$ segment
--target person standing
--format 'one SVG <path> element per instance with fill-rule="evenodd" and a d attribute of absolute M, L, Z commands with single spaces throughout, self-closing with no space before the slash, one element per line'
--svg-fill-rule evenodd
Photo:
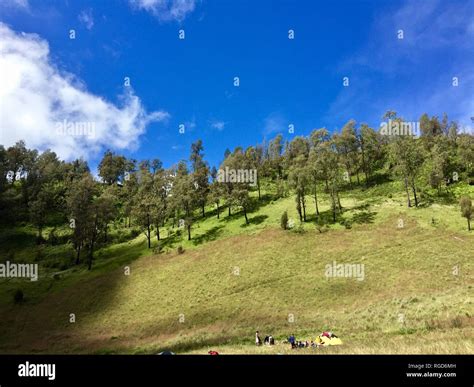
<path fill-rule="evenodd" d="M 259 335 L 259 331 L 256 331 L 255 342 L 257 346 L 261 345 L 261 339 Z"/>

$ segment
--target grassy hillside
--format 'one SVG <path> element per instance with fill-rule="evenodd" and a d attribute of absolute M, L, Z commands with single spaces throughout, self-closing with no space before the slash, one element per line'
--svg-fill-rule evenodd
<path fill-rule="evenodd" d="M 317 231 L 312 217 L 300 228 L 293 197 L 271 201 L 269 193 L 249 216 L 251 225 L 246 225 L 241 213 L 228 217 L 226 212 L 218 219 L 211 213 L 193 226 L 193 239 L 189 241 L 175 236 L 164 240 L 165 253 L 155 254 L 148 250 L 143 235 L 99 250 L 91 273 L 81 266 L 62 270 L 60 262 L 71 258 L 72 248 L 64 244 L 47 247 L 40 254 L 50 267 L 40 266 L 40 280 L 36 283 L 25 280 L 0 280 L 0 353 L 156 353 L 166 349 L 181 353 L 206 353 L 210 349 L 230 353 L 474 353 L 474 264 L 474 233 L 469 233 L 457 205 L 425 196 L 422 207 L 407 209 L 398 183 L 389 182 L 367 190 L 356 189 L 342 195 L 343 216 L 324 233 Z M 8 256 L 14 250 L 14 259 L 33 262 L 38 253 L 34 241 L 34 230 L 23 228 L 2 231 L 2 254 Z M 312 339 L 324 329 L 331 329 L 343 339 L 344 346 L 320 349 L 291 350 L 282 341 L 292 332 L 300 339 Z M 365 279 L 361 282 L 354 278 L 325 278 L 325 266 L 333 262 L 365 264 Z M 255 330 L 276 336 L 276 347 L 254 347 L 253 342 Z M 280 215 L 286 209 L 297 226 L 286 232 L 279 227 Z M 15 306 L 11 298 L 16 288 L 22 288 L 26 298 L 24 303 Z M 324 218 L 330 219 L 328 198 L 322 193 L 320 209 Z M 473 187 L 459 185 L 457 191 L 474 195 Z M 308 213 L 314 215 L 314 202 L 308 199 Z M 76 314 L 76 323 L 69 323 L 70 312 Z M 124 275 L 124 266 L 130 266 L 130 275 Z M 184 246 L 184 253 L 178 254 L 176 246 Z M 399 228 L 399 219 L 403 219 L 404 228 Z M 453 267 L 459 268 L 459 274 L 453 274 Z"/>

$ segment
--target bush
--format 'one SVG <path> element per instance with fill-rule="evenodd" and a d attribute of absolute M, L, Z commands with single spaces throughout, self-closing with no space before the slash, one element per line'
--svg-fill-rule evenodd
<path fill-rule="evenodd" d="M 318 233 L 323 233 L 327 231 L 328 231 L 328 227 L 324 222 L 321 217 L 319 217 L 316 222 L 316 229 L 320 232 Z"/>
<path fill-rule="evenodd" d="M 352 227 L 352 222 L 351 224 L 350 220 L 346 219 L 340 223 L 347 229 L 351 229 Z"/>
<path fill-rule="evenodd" d="M 177 251 L 178 254 L 183 254 L 185 251 L 183 247 L 182 246 L 178 246 Z"/>
<path fill-rule="evenodd" d="M 281 214 L 280 224 L 281 228 L 285 230 L 289 229 L 288 228 L 288 216 L 287 211 L 284 211 L 282 215 Z"/>
<path fill-rule="evenodd" d="M 153 253 L 155 254 L 159 254 L 163 252 L 163 245 L 162 243 L 158 243 L 158 245 L 153 249 Z"/>
<path fill-rule="evenodd" d="M 298 226 L 293 229 L 293 233 L 294 232 L 298 234 L 304 234 L 306 232 L 304 228 L 303 223 L 300 223 Z"/>
<path fill-rule="evenodd" d="M 21 289 L 17 289 L 15 292 L 13 297 L 14 301 L 15 304 L 19 304 L 19 303 L 23 302 L 24 298 L 24 294 L 22 290 Z"/>
<path fill-rule="evenodd" d="M 42 246 L 37 246 L 34 259 L 35 262 L 38 262 L 43 260 L 45 256 L 44 254 L 44 250 Z"/>

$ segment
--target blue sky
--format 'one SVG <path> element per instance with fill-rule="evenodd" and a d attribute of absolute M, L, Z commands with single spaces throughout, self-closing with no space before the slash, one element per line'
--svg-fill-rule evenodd
<path fill-rule="evenodd" d="M 0 7 L 1 71 L 6 80 L 0 110 L 1 143 L 8 146 L 22 138 L 32 147 L 43 149 L 50 148 L 66 159 L 82 156 L 94 167 L 106 148 L 139 160 L 158 157 L 168 166 L 188 156 L 191 142 L 203 139 L 207 159 L 213 166 L 218 164 L 226 147 L 248 146 L 282 133 L 288 140 L 297 135 L 306 135 L 316 128 L 338 129 L 351 118 L 378 128 L 385 110 L 395 110 L 408 121 L 416 121 L 423 112 L 441 116 L 444 112 L 469 130 L 473 114 L 474 1 L 380 1 L 184 0 L 141 0 L 63 1 L 5 0 Z M 94 122 L 94 138 L 57 134 L 55 123 L 64 121 Z M 124 87 L 124 77 L 130 77 L 131 87 Z M 179 124 L 185 125 L 185 134 L 179 134 Z M 294 125 L 294 134 L 287 133 L 289 124 Z M 294 30 L 294 39 L 288 39 L 289 29 Z M 179 40 L 179 30 L 184 30 L 185 38 Z M 240 85 L 234 87 L 234 77 L 239 77 Z M 343 77 L 348 77 L 349 85 L 343 86 Z M 70 39 L 70 29 L 75 31 L 75 39 Z M 453 77 L 458 79 L 457 87 L 453 85 Z"/>

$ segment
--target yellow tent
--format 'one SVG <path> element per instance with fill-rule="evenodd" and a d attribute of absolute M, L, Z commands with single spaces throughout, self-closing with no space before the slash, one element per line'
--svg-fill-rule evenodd
<path fill-rule="evenodd" d="M 326 336 L 324 336 L 318 335 L 315 341 L 316 344 L 324 346 L 337 345 L 342 345 L 342 341 L 340 338 L 334 337 L 330 338 Z"/>

